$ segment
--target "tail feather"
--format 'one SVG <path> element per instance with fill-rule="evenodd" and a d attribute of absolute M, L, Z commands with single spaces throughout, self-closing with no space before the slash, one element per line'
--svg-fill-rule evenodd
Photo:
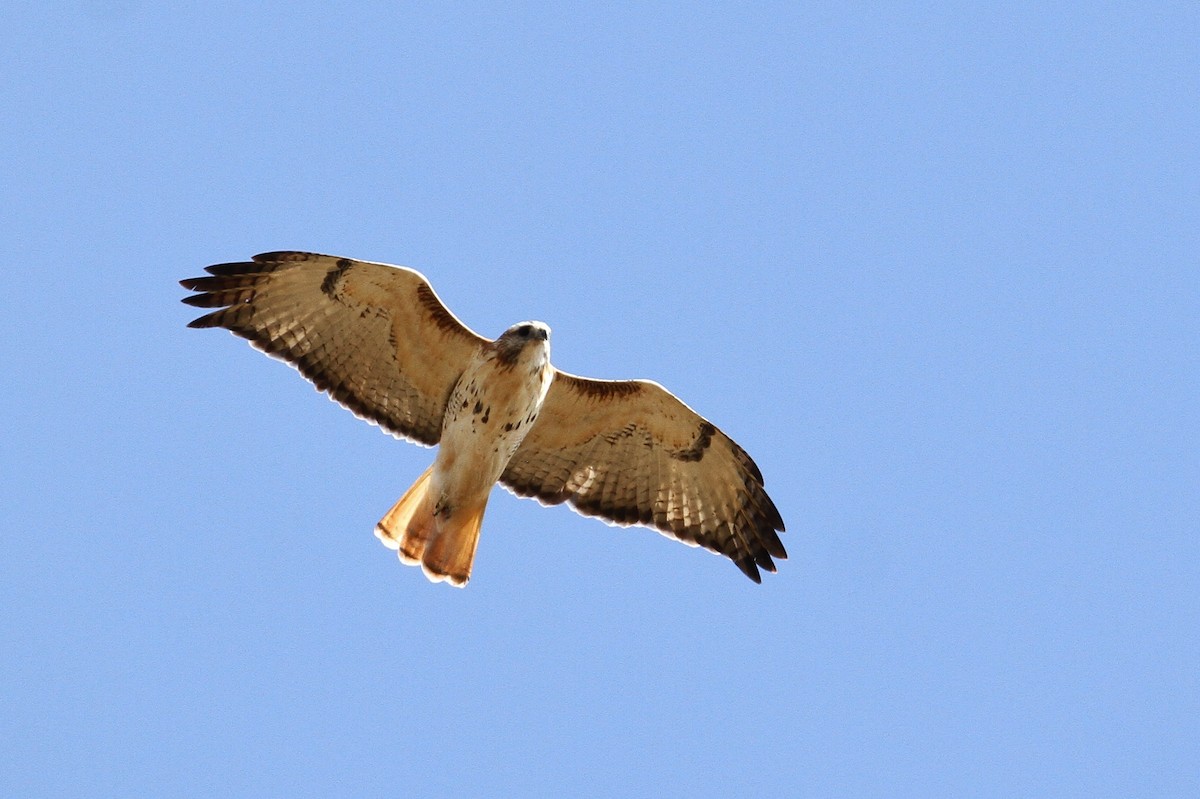
<path fill-rule="evenodd" d="M 465 586 L 470 576 L 487 502 L 487 497 L 476 507 L 459 509 L 440 521 L 439 529 L 425 549 L 422 559 L 423 570 L 427 577 L 434 582 L 445 580 L 457 587 Z"/>
<path fill-rule="evenodd" d="M 398 552 L 400 559 L 411 566 L 419 563 L 428 541 L 435 529 L 432 504 L 429 489 L 433 466 L 429 466 L 375 527 L 375 534 L 385 546 Z"/>
<path fill-rule="evenodd" d="M 487 501 L 486 495 L 476 507 L 455 509 L 443 518 L 434 517 L 434 500 L 431 490 L 432 465 L 416 481 L 375 527 L 375 534 L 386 547 L 396 550 L 401 561 L 409 565 L 420 564 L 425 575 L 433 582 L 446 581 L 457 587 L 464 587 L 469 579 Z"/>

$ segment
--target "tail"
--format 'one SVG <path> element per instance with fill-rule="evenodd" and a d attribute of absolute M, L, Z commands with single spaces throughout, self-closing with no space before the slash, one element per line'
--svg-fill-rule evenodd
<path fill-rule="evenodd" d="M 376 526 L 375 533 L 384 545 L 397 551 L 401 561 L 409 565 L 421 564 L 425 575 L 433 582 L 446 581 L 457 587 L 464 587 L 469 579 L 487 500 L 487 496 L 477 507 L 453 509 L 439 518 L 434 515 L 434 501 L 430 490 L 432 465 L 417 480 Z"/>
<path fill-rule="evenodd" d="M 400 559 L 407 564 L 414 565 L 418 563 L 435 526 L 429 488 L 433 467 L 429 466 L 375 527 L 375 534 L 386 547 L 398 551 Z"/>

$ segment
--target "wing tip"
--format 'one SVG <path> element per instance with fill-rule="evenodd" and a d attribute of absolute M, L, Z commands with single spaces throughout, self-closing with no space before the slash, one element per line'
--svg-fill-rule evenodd
<path fill-rule="evenodd" d="M 187 324 L 187 327 L 193 329 L 203 329 L 223 326 L 220 319 L 221 315 L 225 309 L 223 309 L 195 318 Z"/>
<path fill-rule="evenodd" d="M 205 267 L 205 271 L 212 276 L 224 277 L 228 276 L 251 273 L 257 271 L 262 271 L 255 262 L 232 262 L 209 265 Z"/>
<path fill-rule="evenodd" d="M 740 558 L 734 560 L 735 565 L 752 581 L 757 584 L 762 584 L 762 578 L 754 558 L 749 556 Z"/>
<path fill-rule="evenodd" d="M 785 560 L 788 558 L 786 550 L 776 531 L 778 528 L 765 530 L 761 538 L 765 551 L 769 556 Z"/>
<path fill-rule="evenodd" d="M 249 275 L 274 271 L 289 263 L 329 257 L 315 253 L 296 251 L 273 251 L 253 255 L 249 261 L 228 262 L 215 264 L 205 267 L 205 271 L 214 276 L 225 277 L 239 275 Z"/>

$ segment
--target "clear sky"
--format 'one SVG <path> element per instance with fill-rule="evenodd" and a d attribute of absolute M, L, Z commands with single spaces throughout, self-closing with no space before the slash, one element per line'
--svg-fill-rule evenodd
<path fill-rule="evenodd" d="M 404 4 L 111 3 L 8 4 L 0 34 L 0 245 L 4 266 L 0 471 L 0 796 L 678 796 L 1200 796 L 1200 7 L 1196 3 L 820 4 Z M 222 331 L 192 331 L 177 281 L 215 263 L 274 249 L 305 249 L 417 267 L 461 319 L 488 336 L 530 317 L 553 326 L 555 364 L 580 375 L 656 378 L 741 443 L 755 458 L 786 521 L 789 560 L 757 587 L 725 560 L 640 529 L 620 529 L 496 491 L 488 510 L 473 580 L 465 592 L 430 583 L 377 543 L 371 528 L 434 456 L 357 420 L 286 368 Z"/>

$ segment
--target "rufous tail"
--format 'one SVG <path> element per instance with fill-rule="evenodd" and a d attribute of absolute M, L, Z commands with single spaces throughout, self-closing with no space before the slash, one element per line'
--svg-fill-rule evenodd
<path fill-rule="evenodd" d="M 475 508 L 452 508 L 449 513 L 435 518 L 434 503 L 430 490 L 431 466 L 417 480 L 375 527 L 375 534 L 385 546 L 396 550 L 401 561 L 409 565 L 421 564 L 424 573 L 433 582 L 446 581 L 457 587 L 464 587 L 469 579 L 487 501 L 487 497 Z"/>
<path fill-rule="evenodd" d="M 400 559 L 410 565 L 418 564 L 427 541 L 434 528 L 433 510 L 429 489 L 433 466 L 429 466 L 375 527 L 375 534 L 386 547 L 398 551 Z"/>

